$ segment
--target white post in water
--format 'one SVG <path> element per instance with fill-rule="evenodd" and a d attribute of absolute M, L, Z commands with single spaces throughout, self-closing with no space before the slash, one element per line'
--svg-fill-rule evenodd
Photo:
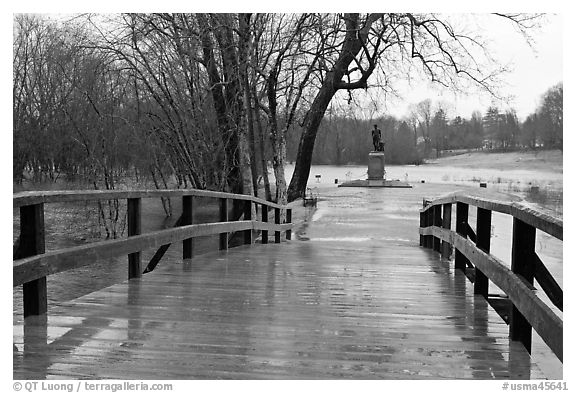
<path fill-rule="evenodd" d="M 384 151 L 372 151 L 369 153 L 368 174 L 368 187 L 375 186 L 379 187 L 384 186 L 385 182 L 385 155 Z"/>

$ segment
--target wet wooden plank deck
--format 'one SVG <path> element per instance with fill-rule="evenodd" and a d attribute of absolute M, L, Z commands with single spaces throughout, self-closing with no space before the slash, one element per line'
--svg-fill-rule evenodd
<path fill-rule="evenodd" d="M 306 233 L 312 240 L 238 248 L 204 255 L 186 261 L 166 260 L 155 271 L 139 279 L 116 285 L 52 307 L 48 317 L 28 318 L 25 326 L 16 323 L 14 327 L 14 379 L 71 378 L 151 379 L 437 379 L 545 378 L 521 344 L 509 340 L 507 326 L 482 298 L 473 296 L 473 287 L 462 274 L 432 252 L 418 247 L 417 230 L 411 209 L 380 209 L 380 219 L 386 218 L 388 225 L 379 231 L 372 203 L 379 203 L 369 195 L 351 209 L 342 209 L 342 199 L 334 202 L 340 209 L 323 211 Z"/>
<path fill-rule="evenodd" d="M 352 379 L 373 378 L 542 378 L 521 345 L 508 341 L 508 328 L 484 300 L 473 295 L 465 277 L 423 250 L 412 247 L 377 256 L 304 242 L 294 242 L 287 245 L 267 245 L 208 255 L 178 264 L 173 263 L 141 279 L 116 285 L 53 308 L 48 318 L 48 345 L 43 345 L 46 329 L 40 319 L 38 326 L 27 326 L 26 344 L 23 339 L 23 328 L 16 327 L 14 341 L 21 351 L 15 355 L 14 378 L 133 378 L 137 379 L 248 378 L 348 378 Z"/>

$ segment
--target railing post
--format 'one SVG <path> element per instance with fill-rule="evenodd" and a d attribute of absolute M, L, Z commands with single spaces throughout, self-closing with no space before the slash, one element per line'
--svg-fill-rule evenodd
<path fill-rule="evenodd" d="M 244 218 L 247 222 L 252 220 L 252 201 L 248 200 L 246 200 L 244 204 Z M 252 244 L 252 229 L 248 229 L 244 231 L 244 244 L 248 245 Z"/>
<path fill-rule="evenodd" d="M 182 226 L 193 225 L 193 205 L 194 197 L 190 195 L 182 196 Z M 183 259 L 191 259 L 193 256 L 193 238 L 183 239 Z"/>
<path fill-rule="evenodd" d="M 141 198 L 127 198 L 127 223 L 128 237 L 141 234 Z M 141 277 L 142 273 L 141 266 L 141 252 L 136 252 L 128 255 L 128 277 L 129 279 Z"/>
<path fill-rule="evenodd" d="M 442 228 L 449 230 L 451 229 L 451 219 L 452 203 L 447 203 L 443 205 L 442 224 Z M 450 242 L 442 241 L 442 257 L 446 258 L 450 258 L 451 252 L 452 250 Z"/>
<path fill-rule="evenodd" d="M 292 210 L 291 208 L 287 208 L 286 211 L 286 222 L 291 224 L 292 222 Z M 286 238 L 287 240 L 291 240 L 291 237 L 292 233 L 291 229 L 288 229 L 286 232 Z"/>
<path fill-rule="evenodd" d="M 275 224 L 279 225 L 280 223 L 281 225 L 281 211 L 279 207 L 276 207 L 275 210 Z M 281 231 L 277 231 L 279 230 L 275 231 L 275 243 L 281 243 Z"/>
<path fill-rule="evenodd" d="M 427 228 L 429 225 L 429 215 L 430 211 L 428 208 L 424 213 L 424 228 Z M 430 243 L 429 241 L 430 237 L 429 235 L 425 235 L 424 238 L 424 246 L 425 248 L 429 248 L 430 247 Z"/>
<path fill-rule="evenodd" d="M 437 205 L 432 207 L 433 213 L 433 225 L 436 227 L 441 227 L 442 225 L 442 218 L 441 214 L 442 210 L 442 205 Z M 441 239 L 437 237 L 433 236 L 433 249 L 438 252 L 442 251 L 441 250 Z"/>
<path fill-rule="evenodd" d="M 457 202 L 456 213 L 456 232 L 465 238 L 467 238 L 468 214 L 469 207 L 467 203 Z M 466 270 L 468 259 L 456 248 L 455 255 L 455 268 L 464 271 Z"/>
<path fill-rule="evenodd" d="M 432 220 L 434 219 L 433 214 L 433 210 L 434 209 L 430 208 L 425 212 L 427 213 L 426 220 L 426 227 L 430 227 L 432 226 L 434 221 Z M 433 248 L 434 240 L 434 236 L 430 235 L 428 235 L 426 240 L 427 248 Z"/>
<path fill-rule="evenodd" d="M 227 222 L 228 220 L 228 199 L 226 198 L 221 198 L 220 201 L 220 205 L 219 209 L 220 213 L 220 222 Z M 222 250 L 227 250 L 228 248 L 228 234 L 229 233 L 225 232 L 224 233 L 220 233 L 219 238 L 219 249 Z"/>
<path fill-rule="evenodd" d="M 535 242 L 536 232 L 534 227 L 521 221 L 520 219 L 514 218 L 513 223 L 512 253 L 511 268 L 512 272 L 524 278 L 529 284 L 533 284 L 534 280 L 534 266 L 533 261 L 535 250 Z M 513 306 L 510 322 L 510 339 L 517 341 L 521 341 L 529 353 L 531 353 L 532 329 L 531 325 L 515 306 Z"/>
<path fill-rule="evenodd" d="M 23 258 L 45 253 L 44 203 L 20 207 L 20 232 L 19 257 Z M 23 284 L 23 297 L 24 317 L 32 315 L 39 315 L 47 313 L 47 292 L 46 277 L 43 277 Z"/>
<path fill-rule="evenodd" d="M 420 228 L 424 228 L 426 224 L 426 213 L 423 211 L 421 211 L 420 214 Z M 419 238 L 419 245 L 422 247 L 426 246 L 425 245 L 425 236 L 421 234 Z"/>
<path fill-rule="evenodd" d="M 268 222 L 268 206 L 264 204 L 263 203 L 261 211 L 262 217 L 262 222 Z M 262 240 L 262 244 L 268 244 L 268 231 L 266 230 L 262 230 L 261 232 Z"/>
<path fill-rule="evenodd" d="M 425 228 L 430 226 L 432 223 L 431 208 L 430 208 L 421 213 L 421 227 Z M 427 235 L 421 237 L 422 245 L 426 248 L 432 248 L 433 242 L 433 236 Z M 423 198 L 422 205 L 424 209 L 428 206 L 429 202 L 426 198 Z"/>
<path fill-rule="evenodd" d="M 476 245 L 478 248 L 486 253 L 490 253 L 491 227 L 491 221 L 492 211 L 478 207 L 477 212 L 476 241 Z M 486 299 L 488 295 L 489 284 L 488 279 L 485 274 L 476 267 L 475 268 L 474 293 L 481 295 Z"/>

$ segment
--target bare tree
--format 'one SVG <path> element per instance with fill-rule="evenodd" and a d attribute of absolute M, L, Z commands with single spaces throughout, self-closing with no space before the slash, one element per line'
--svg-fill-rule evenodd
<path fill-rule="evenodd" d="M 389 75 L 403 66 L 413 67 L 419 64 L 423 73 L 433 81 L 447 87 L 457 88 L 461 79 L 473 82 L 494 94 L 498 76 L 505 70 L 493 61 L 480 38 L 457 30 L 451 23 L 451 17 L 446 15 L 406 13 L 402 14 L 347 14 L 335 16 L 340 22 L 332 34 L 338 38 L 338 45 L 320 61 L 327 66 L 319 70 L 320 86 L 302 124 L 303 131 L 299 146 L 294 173 L 289 188 L 289 201 L 298 198 L 306 188 L 317 131 L 328 105 L 338 90 L 368 89 L 368 80 L 377 70 L 376 75 Z M 539 16 L 529 16 L 517 14 L 501 15 L 513 22 L 525 34 L 537 23 Z"/>
<path fill-rule="evenodd" d="M 298 198 L 306 187 L 316 138 L 324 115 L 335 96 L 354 102 L 354 91 L 375 87 L 386 92 L 394 92 L 394 81 L 418 70 L 435 82 L 454 88 L 464 78 L 492 91 L 501 66 L 487 67 L 483 57 L 489 57 L 479 37 L 456 30 L 450 22 L 454 17 L 433 14 L 385 13 L 368 14 L 348 13 L 344 14 L 146 14 L 82 15 L 59 25 L 28 16 L 16 16 L 14 50 L 14 173 L 16 182 L 28 173 L 55 178 L 62 172 L 87 174 L 96 187 L 116 187 L 118 178 L 129 172 L 137 177 L 148 172 L 157 187 L 182 187 L 211 188 L 251 194 L 257 192 L 259 175 L 263 178 L 266 197 L 282 203 Z M 287 158 L 287 139 L 302 131 L 292 180 L 288 188 L 284 171 Z M 411 123 L 414 130 L 418 124 L 425 139 L 430 137 L 431 111 L 430 102 L 415 107 Z M 501 15 L 515 23 L 526 34 L 538 18 L 524 15 Z M 337 134 L 336 156 L 345 161 L 342 144 L 349 135 L 342 129 Z M 271 159 L 276 182 L 276 198 L 272 198 L 267 169 Z M 364 145 L 358 138 L 353 154 Z"/>

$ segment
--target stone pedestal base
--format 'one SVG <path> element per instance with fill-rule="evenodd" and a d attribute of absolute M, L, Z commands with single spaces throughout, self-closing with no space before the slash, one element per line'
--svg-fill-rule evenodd
<path fill-rule="evenodd" d="M 385 185 L 385 180 L 383 179 L 368 179 L 368 187 L 384 187 Z"/>
<path fill-rule="evenodd" d="M 381 181 L 384 179 L 385 171 L 385 156 L 384 152 L 378 151 L 373 151 L 369 153 L 368 174 L 368 181 Z"/>

